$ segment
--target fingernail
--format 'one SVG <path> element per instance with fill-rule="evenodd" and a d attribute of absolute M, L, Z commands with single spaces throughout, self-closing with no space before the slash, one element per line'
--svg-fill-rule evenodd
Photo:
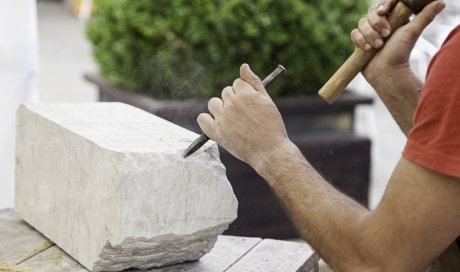
<path fill-rule="evenodd" d="M 384 4 L 381 4 L 380 6 L 379 4 L 378 11 L 384 11 L 385 9 L 385 8 Z"/>
<path fill-rule="evenodd" d="M 442 11 L 446 6 L 444 2 L 445 1 L 442 1 L 436 5 L 436 10 L 438 13 Z"/>
<path fill-rule="evenodd" d="M 389 29 L 387 28 L 383 28 L 381 32 L 382 36 L 384 37 L 388 37 L 390 34 L 391 33 Z"/>
<path fill-rule="evenodd" d="M 373 47 L 368 43 L 366 43 L 364 47 L 365 50 L 368 51 Z"/>
<path fill-rule="evenodd" d="M 383 46 L 383 41 L 380 39 L 376 39 L 375 41 L 375 45 L 378 49 L 379 48 Z"/>

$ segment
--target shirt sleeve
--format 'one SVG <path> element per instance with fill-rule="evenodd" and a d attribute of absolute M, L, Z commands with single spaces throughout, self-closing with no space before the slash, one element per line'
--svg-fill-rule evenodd
<path fill-rule="evenodd" d="M 427 75 L 425 86 L 422 90 L 419 102 L 414 118 L 414 126 L 409 134 L 407 143 L 403 152 L 403 156 L 407 159 L 413 162 L 432 170 L 446 175 L 460 178 L 460 29 L 458 26 L 448 38 L 441 49 L 431 62 Z"/>

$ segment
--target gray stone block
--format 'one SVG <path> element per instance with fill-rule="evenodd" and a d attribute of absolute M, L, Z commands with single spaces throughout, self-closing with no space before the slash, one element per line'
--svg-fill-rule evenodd
<path fill-rule="evenodd" d="M 197 134 L 136 108 L 120 103 L 93 103 L 89 104 L 30 104 L 19 107 L 17 119 L 16 173 L 16 192 L 15 209 L 21 217 L 91 271 L 117 271 L 131 267 L 142 268 L 156 267 L 200 258 L 212 248 L 217 238 L 237 216 L 237 201 L 225 174 L 225 169 L 219 159 L 217 145 L 211 141 L 188 159 L 182 159 L 182 153 L 195 138 Z"/>

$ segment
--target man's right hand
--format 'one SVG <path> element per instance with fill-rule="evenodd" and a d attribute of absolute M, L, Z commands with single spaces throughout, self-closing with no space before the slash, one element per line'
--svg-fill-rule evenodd
<path fill-rule="evenodd" d="M 392 8 L 398 1 L 396 0 L 380 0 L 378 5 L 370 8 L 367 17 L 361 19 L 358 24 L 358 28 L 354 29 L 351 34 L 354 45 L 368 51 L 373 48 L 378 49 L 383 47 L 363 71 L 363 75 L 376 90 L 380 84 L 379 80 L 383 78 L 386 80 L 400 79 L 401 69 L 406 70 L 405 73 L 410 70 L 409 63 L 410 54 L 414 47 L 417 40 L 424 30 L 445 7 L 445 3 L 441 0 L 434 1 L 426 6 L 413 20 L 396 31 L 384 46 L 385 39 L 390 36 L 393 31 L 390 26 L 387 17 Z"/>

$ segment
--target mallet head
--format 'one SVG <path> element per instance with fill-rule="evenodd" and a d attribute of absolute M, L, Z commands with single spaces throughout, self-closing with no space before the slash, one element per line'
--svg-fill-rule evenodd
<path fill-rule="evenodd" d="M 423 10 L 423 8 L 431 2 L 435 1 L 433 0 L 400 0 L 405 4 L 416 14 L 417 14 Z"/>

